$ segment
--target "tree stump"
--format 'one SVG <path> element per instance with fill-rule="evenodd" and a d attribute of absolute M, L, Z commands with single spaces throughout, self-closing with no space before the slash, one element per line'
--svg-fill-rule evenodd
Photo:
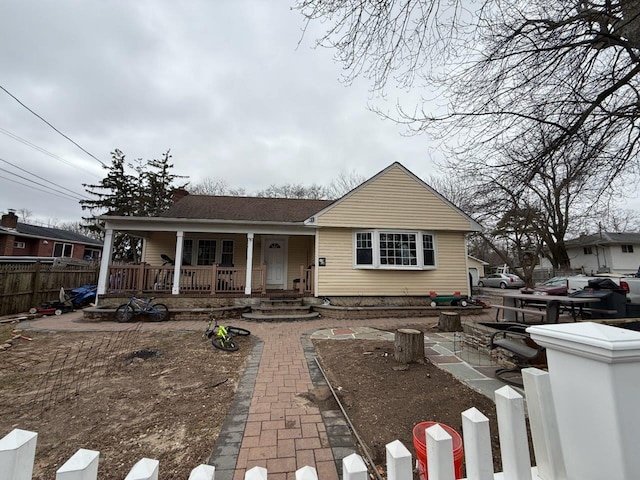
<path fill-rule="evenodd" d="M 395 360 L 403 364 L 414 363 L 424 363 L 424 335 L 422 331 L 411 329 L 398 329 L 395 333 L 394 341 L 395 353 Z"/>
<path fill-rule="evenodd" d="M 449 332 L 462 331 L 461 319 L 459 313 L 455 312 L 441 312 L 439 315 L 438 329 L 442 331 Z"/>

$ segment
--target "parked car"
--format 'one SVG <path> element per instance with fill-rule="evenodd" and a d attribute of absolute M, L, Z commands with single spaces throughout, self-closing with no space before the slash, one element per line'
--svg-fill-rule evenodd
<path fill-rule="evenodd" d="M 529 293 L 537 295 L 567 295 L 568 291 L 568 280 L 566 276 L 557 276 L 538 284 L 533 288 L 525 288 L 521 290 L 524 293 Z"/>
<path fill-rule="evenodd" d="M 499 273 L 497 274 L 492 274 L 486 277 L 479 280 L 478 285 L 480 287 L 498 287 L 503 289 L 510 288 L 519 288 L 525 286 L 525 283 L 521 278 L 514 274 L 509 274 Z"/>

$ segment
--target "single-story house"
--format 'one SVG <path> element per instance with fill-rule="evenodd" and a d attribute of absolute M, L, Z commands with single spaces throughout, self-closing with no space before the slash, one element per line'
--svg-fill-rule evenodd
<path fill-rule="evenodd" d="M 597 234 L 585 235 L 566 241 L 565 243 L 572 268 L 581 269 L 585 274 L 606 273 L 635 274 L 640 266 L 640 233 L 624 233 L 602 232 Z"/>
<path fill-rule="evenodd" d="M 441 294 L 470 293 L 466 239 L 467 233 L 482 230 L 480 225 L 403 166 L 396 162 L 337 200 L 314 200 L 192 195 L 183 190 L 174 191 L 174 204 L 159 217 L 102 216 L 105 226 L 105 248 L 101 266 L 98 294 L 140 291 L 166 292 L 174 295 L 225 296 L 254 296 L 294 291 L 306 296 L 356 298 L 426 296 L 431 290 Z M 144 238 L 141 265 L 120 265 L 110 262 L 113 237 L 118 231 Z"/>
<path fill-rule="evenodd" d="M 0 257 L 10 257 L 24 261 L 30 258 L 59 258 L 96 261 L 100 260 L 103 246 L 102 242 L 78 233 L 61 229 L 41 226 L 18 222 L 18 217 L 14 211 L 10 210 L 1 216 L 0 223 Z"/>

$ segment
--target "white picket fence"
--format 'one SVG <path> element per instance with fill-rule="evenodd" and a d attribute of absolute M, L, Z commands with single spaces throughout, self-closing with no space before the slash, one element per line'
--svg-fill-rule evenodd
<path fill-rule="evenodd" d="M 473 480 L 635 480 L 640 478 L 640 416 L 637 411 L 640 394 L 640 333 L 592 323 L 571 324 L 536 326 L 528 329 L 533 339 L 547 348 L 549 372 L 532 368 L 523 370 L 527 409 L 537 466 L 532 466 L 527 438 L 524 397 L 510 387 L 499 388 L 495 394 L 503 472 L 494 474 L 488 418 L 474 407 L 462 413 L 466 478 Z M 35 458 L 37 433 L 16 429 L 0 440 L 0 475 L 3 480 L 31 480 Z M 426 447 L 429 480 L 454 480 L 454 462 L 451 437 L 439 424 L 426 429 Z M 80 449 L 56 472 L 56 480 L 97 480 L 99 452 Z M 414 463 L 410 451 L 397 440 L 386 445 L 387 480 L 411 480 Z M 361 456 L 353 454 L 342 460 L 343 480 L 369 480 L 367 468 Z M 134 465 L 124 480 L 158 480 L 159 461 L 145 458 Z M 215 480 L 215 466 L 200 465 L 191 472 L 188 480 Z M 296 471 L 296 480 L 318 480 L 317 471 L 308 465 Z M 245 480 L 267 480 L 267 471 L 260 466 L 246 471 Z"/>

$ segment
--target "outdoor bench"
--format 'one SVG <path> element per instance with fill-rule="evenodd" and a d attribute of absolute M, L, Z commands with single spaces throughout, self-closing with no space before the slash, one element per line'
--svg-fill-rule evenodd
<path fill-rule="evenodd" d="M 600 309 L 596 308 L 582 307 L 579 311 L 580 315 L 584 318 L 583 313 L 599 313 L 604 314 L 613 315 L 618 313 L 618 311 L 614 309 L 613 310 L 609 309 Z"/>
<path fill-rule="evenodd" d="M 518 363 L 523 363 L 529 366 L 532 361 L 541 356 L 545 349 L 535 343 L 525 331 L 526 326 L 515 326 L 502 330 L 497 331 L 491 334 L 489 348 L 492 350 L 500 348 L 512 353 Z M 521 384 L 507 377 L 503 377 L 504 374 L 518 372 L 523 368 L 523 365 L 516 365 L 515 367 L 509 368 L 500 368 L 496 370 L 495 376 L 508 383 L 521 386 Z"/>
<path fill-rule="evenodd" d="M 522 314 L 522 321 L 525 322 L 525 314 L 534 315 L 540 317 L 540 321 L 543 323 L 546 315 L 547 314 L 543 311 L 526 308 L 501 305 L 491 305 L 491 307 L 496 309 L 496 321 L 499 321 L 499 317 L 500 311 L 512 311 L 516 313 L 516 319 L 518 318 L 518 314 Z"/>

